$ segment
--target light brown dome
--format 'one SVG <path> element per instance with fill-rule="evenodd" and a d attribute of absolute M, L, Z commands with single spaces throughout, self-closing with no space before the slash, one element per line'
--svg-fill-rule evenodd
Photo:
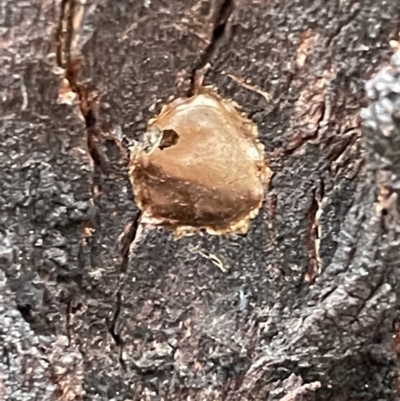
<path fill-rule="evenodd" d="M 264 160 L 263 147 L 258 140 L 256 126 L 239 112 L 233 102 L 221 99 L 212 89 L 202 87 L 194 97 L 178 99 L 165 106 L 157 117 L 149 122 L 149 129 L 143 141 L 132 148 L 130 170 L 131 179 L 137 204 L 142 209 L 144 219 L 154 224 L 166 226 L 172 229 L 179 235 L 190 233 L 202 228 L 211 233 L 224 233 L 235 232 L 244 233 L 248 230 L 250 219 L 256 216 L 261 206 L 265 187 L 271 175 L 271 171 Z"/>

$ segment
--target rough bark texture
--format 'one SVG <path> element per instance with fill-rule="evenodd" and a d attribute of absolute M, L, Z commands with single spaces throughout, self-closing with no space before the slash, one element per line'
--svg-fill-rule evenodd
<path fill-rule="evenodd" d="M 400 244 L 399 200 L 400 182 L 400 56 L 397 52 L 388 66 L 400 25 L 399 1 L 237 0 L 140 1 L 136 0 L 1 0 L 0 5 L 0 134 L 0 347 L 0 397 L 6 400 L 367 400 L 394 400 L 398 368 L 391 340 L 398 311 Z M 128 144 L 143 135 L 147 123 L 169 99 L 190 93 L 196 72 L 210 63 L 204 80 L 227 98 L 233 98 L 257 124 L 274 175 L 262 210 L 246 236 L 217 236 L 201 234 L 177 240 L 166 230 L 141 227 L 127 174 Z"/>

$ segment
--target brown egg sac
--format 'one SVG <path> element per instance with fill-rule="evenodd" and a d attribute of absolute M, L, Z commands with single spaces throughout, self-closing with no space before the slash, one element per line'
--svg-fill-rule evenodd
<path fill-rule="evenodd" d="M 142 142 L 137 144 L 131 148 L 130 176 L 137 204 L 143 212 L 143 220 L 153 224 L 166 226 L 174 230 L 177 236 L 188 234 L 203 228 L 209 233 L 218 234 L 235 232 L 242 233 L 247 232 L 250 220 L 256 216 L 262 204 L 264 190 L 271 176 L 271 172 L 264 159 L 262 144 L 257 139 L 257 129 L 253 123 L 237 111 L 237 105 L 230 101 L 223 100 L 211 88 L 201 87 L 193 97 L 177 99 L 163 108 L 160 114 L 149 122 L 149 128 Z"/>

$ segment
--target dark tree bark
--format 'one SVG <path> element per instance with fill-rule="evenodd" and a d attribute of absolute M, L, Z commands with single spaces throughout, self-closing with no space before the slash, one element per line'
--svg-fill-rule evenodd
<path fill-rule="evenodd" d="M 400 1 L 236 0 L 183 1 L 139 0 L 1 0 L 0 5 L 1 38 L 0 47 L 1 140 L 0 145 L 0 347 L 0 396 L 5 400 L 379 400 L 393 400 L 396 396 L 397 360 L 393 345 L 398 309 L 400 245 L 399 199 L 400 177 L 400 52 L 390 58 L 399 35 Z M 174 97 L 189 95 L 198 72 L 209 63 L 204 84 L 213 85 L 224 98 L 233 98 L 257 125 L 273 174 L 263 208 L 246 235 L 212 236 L 202 233 L 176 240 L 168 230 L 141 227 L 128 176 L 129 144 L 145 133 L 147 121 Z"/>

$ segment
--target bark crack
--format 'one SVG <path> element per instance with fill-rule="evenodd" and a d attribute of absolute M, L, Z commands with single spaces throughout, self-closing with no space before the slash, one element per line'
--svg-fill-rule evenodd
<path fill-rule="evenodd" d="M 90 156 L 94 164 L 94 169 L 99 168 L 106 176 L 110 171 L 109 162 L 101 149 L 104 139 L 97 125 L 96 111 L 94 106 L 93 93 L 87 86 L 80 83 L 79 81 L 82 68 L 82 62 L 80 58 L 73 55 L 73 39 L 79 27 L 74 19 L 78 13 L 81 3 L 77 0 L 63 0 L 61 4 L 61 10 L 59 24 L 56 34 L 56 41 L 57 45 L 56 58 L 58 66 L 64 70 L 64 85 L 68 85 L 68 90 L 76 95 L 80 113 L 83 117 L 85 123 L 87 146 Z M 119 362 L 123 370 L 126 370 L 126 364 L 122 357 L 123 345 L 123 341 L 116 328 L 122 308 L 121 296 L 122 296 L 120 283 L 118 283 L 118 289 L 116 293 L 115 306 L 115 311 L 110 321 L 106 319 L 109 332 L 119 350 Z M 126 266 L 128 255 L 130 242 L 126 239 L 134 238 L 137 227 L 136 218 L 131 230 L 123 242 L 121 249 L 121 253 L 122 264 Z M 67 330 L 69 341 L 71 341 L 71 300 L 67 305 Z M 95 198 L 100 189 L 95 179 L 92 183 L 92 196 Z M 93 261 L 91 265 L 96 265 Z M 111 139 L 115 142 L 115 138 Z"/>
<path fill-rule="evenodd" d="M 309 233 L 307 236 L 307 247 L 309 255 L 309 263 L 307 271 L 305 272 L 304 279 L 309 283 L 313 283 L 320 272 L 321 266 L 321 260 L 319 252 L 321 233 L 321 228 L 319 219 L 322 214 L 322 201 L 324 197 L 324 185 L 321 180 L 318 190 L 318 194 L 316 188 L 313 192 L 313 195 L 308 214 L 309 228 L 308 227 Z"/>
<path fill-rule="evenodd" d="M 86 86 L 79 82 L 79 77 L 82 70 L 82 61 L 80 57 L 74 56 L 73 51 L 73 40 L 76 33 L 79 28 L 74 20 L 79 11 L 80 3 L 76 0 L 63 0 L 61 6 L 60 20 L 56 35 L 56 41 L 57 45 L 56 58 L 58 66 L 65 70 L 64 78 L 67 83 L 69 91 L 76 94 L 79 110 L 84 119 L 86 130 L 88 151 L 95 165 L 100 167 L 104 171 L 108 171 L 106 159 L 100 149 L 99 144 L 101 141 L 101 135 L 97 127 L 97 119 L 94 105 L 93 92 Z"/>
<path fill-rule="evenodd" d="M 192 71 L 189 93 L 189 97 L 195 93 L 200 75 L 202 75 L 204 70 L 213 57 L 216 55 L 223 42 L 229 39 L 229 21 L 235 7 L 235 0 L 223 0 L 217 9 L 215 14 L 212 34 L 210 43 L 199 57 Z"/>

